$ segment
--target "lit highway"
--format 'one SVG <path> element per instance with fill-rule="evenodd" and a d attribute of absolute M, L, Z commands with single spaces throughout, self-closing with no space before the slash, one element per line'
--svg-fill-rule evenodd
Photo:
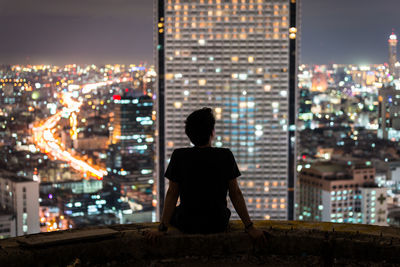
<path fill-rule="evenodd" d="M 72 96 L 71 92 L 64 92 L 62 95 L 62 102 L 64 105 L 63 109 L 45 120 L 38 126 L 33 128 L 33 139 L 36 146 L 43 152 L 55 158 L 69 163 L 71 167 L 90 176 L 100 180 L 107 174 L 106 170 L 93 166 L 80 159 L 64 149 L 61 145 L 61 143 L 54 135 L 58 123 L 62 116 L 69 117 L 74 112 L 78 113 L 81 106 L 82 102 L 75 100 Z M 99 87 L 114 83 L 112 81 L 96 83 L 82 86 L 82 92 L 87 93 Z M 120 82 L 118 80 L 114 82 Z"/>

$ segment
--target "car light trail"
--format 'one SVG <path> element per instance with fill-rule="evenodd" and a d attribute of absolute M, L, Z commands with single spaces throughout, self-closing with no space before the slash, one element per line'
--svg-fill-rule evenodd
<path fill-rule="evenodd" d="M 63 109 L 47 119 L 40 125 L 33 128 L 33 138 L 34 142 L 39 149 L 47 154 L 49 154 L 55 158 L 60 159 L 69 163 L 71 167 L 77 170 L 88 174 L 96 179 L 101 180 L 107 173 L 107 171 L 103 169 L 98 169 L 90 165 L 84 161 L 74 156 L 69 152 L 62 148 L 62 147 L 57 141 L 52 131 L 54 130 L 63 114 L 69 116 L 73 113 L 78 113 L 82 103 L 73 99 L 71 92 L 65 92 L 62 96 L 62 102 L 65 106 Z M 91 84 L 83 87 L 87 93 L 88 92 L 101 86 L 104 86 L 110 84 L 107 82 L 99 82 L 101 83 Z"/>

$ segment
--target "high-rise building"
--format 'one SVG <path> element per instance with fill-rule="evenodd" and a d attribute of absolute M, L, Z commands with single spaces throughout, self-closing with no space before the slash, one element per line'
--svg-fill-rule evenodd
<path fill-rule="evenodd" d="M 8 214 L 12 214 L 11 219 L 12 221 L 8 224 L 14 229 L 10 229 L 10 235 L 14 235 L 18 236 L 28 234 L 38 233 L 40 231 L 39 210 L 39 183 L 6 171 L 0 171 L 0 208 Z"/>
<path fill-rule="evenodd" d="M 355 164 L 354 162 L 348 163 L 321 162 L 313 164 L 310 168 L 302 170 L 299 176 L 299 213 L 297 216 L 299 220 L 353 223 L 360 223 L 380 225 L 387 225 L 387 201 L 386 188 L 378 187 L 375 183 L 375 168 L 370 166 L 371 162 L 359 163 Z"/>
<path fill-rule="evenodd" d="M 152 98 L 146 95 L 136 95 L 128 96 L 114 95 L 113 100 L 115 105 L 113 118 L 111 120 L 110 148 L 107 154 L 107 172 L 123 176 L 135 172 L 146 172 L 146 174 L 152 173 L 154 166 L 154 132 L 153 109 L 153 102 Z"/>
<path fill-rule="evenodd" d="M 392 34 L 390 36 L 388 41 L 389 45 L 389 74 L 393 76 L 395 76 L 395 65 L 397 61 L 397 44 L 398 42 L 397 37 L 392 31 Z"/>
<path fill-rule="evenodd" d="M 108 202 L 114 201 L 123 208 L 122 204 L 127 204 L 133 214 L 128 214 L 121 210 L 119 215 L 121 223 L 126 223 L 125 215 L 132 215 L 132 221 L 141 220 L 145 217 L 147 221 L 151 221 L 154 213 L 153 201 L 154 173 L 154 128 L 153 99 L 148 95 L 141 93 L 125 92 L 125 95 L 114 95 L 113 99 L 115 106 L 114 111 L 114 115 L 111 121 L 112 130 L 110 136 L 110 145 L 107 151 L 107 168 L 108 174 L 104 180 L 104 190 L 112 193 Z M 125 203 L 118 203 L 124 198 Z M 141 214 L 145 211 L 146 215 Z"/>
<path fill-rule="evenodd" d="M 379 98 L 378 96 L 379 103 L 378 124 L 379 122 L 378 137 L 380 138 L 388 140 L 396 141 L 400 140 L 400 80 L 394 80 L 383 88 L 379 90 Z"/>
<path fill-rule="evenodd" d="M 298 25 L 298 0 L 273 0 L 269 1 L 255 0 L 198 0 L 194 1 L 178 0 L 157 0 L 155 5 L 156 23 L 156 61 L 158 73 L 158 104 L 157 108 L 158 128 L 158 206 L 162 210 L 165 191 L 164 171 L 174 148 L 191 146 L 184 132 L 184 120 L 192 111 L 206 106 L 213 108 L 217 121 L 215 147 L 229 147 L 234 154 L 242 174 L 239 180 L 251 216 L 255 219 L 293 219 L 295 168 L 295 155 L 297 60 L 299 32 Z"/>

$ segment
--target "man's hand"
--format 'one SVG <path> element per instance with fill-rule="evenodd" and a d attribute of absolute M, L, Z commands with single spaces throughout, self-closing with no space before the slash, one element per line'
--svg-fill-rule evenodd
<path fill-rule="evenodd" d="M 145 232 L 144 233 L 144 234 L 148 241 L 149 241 L 153 244 L 155 244 L 159 242 L 160 238 L 166 234 L 166 232 L 162 232 L 157 230 L 150 230 Z"/>
<path fill-rule="evenodd" d="M 260 244 L 265 244 L 266 242 L 267 241 L 263 231 L 257 229 L 253 226 L 246 230 L 246 231 L 253 240 L 254 241 Z"/>

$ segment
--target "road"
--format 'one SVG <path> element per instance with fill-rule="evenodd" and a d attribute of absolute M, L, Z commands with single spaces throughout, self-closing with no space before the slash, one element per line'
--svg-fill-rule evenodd
<path fill-rule="evenodd" d="M 39 126 L 33 128 L 33 139 L 36 146 L 43 152 L 55 158 L 69 163 L 72 168 L 88 175 L 88 177 L 93 177 L 100 180 L 107 174 L 106 170 L 93 166 L 73 155 L 62 147 L 60 142 L 54 135 L 58 123 L 62 116 L 69 116 L 74 112 L 79 113 L 79 109 L 83 103 L 73 98 L 72 92 L 62 92 L 62 102 L 64 105 L 63 109 L 59 111 L 54 115 L 39 123 Z M 95 83 L 82 86 L 82 92 L 87 93 L 102 86 L 108 85 L 113 83 L 113 81 L 108 81 L 106 82 Z"/>

